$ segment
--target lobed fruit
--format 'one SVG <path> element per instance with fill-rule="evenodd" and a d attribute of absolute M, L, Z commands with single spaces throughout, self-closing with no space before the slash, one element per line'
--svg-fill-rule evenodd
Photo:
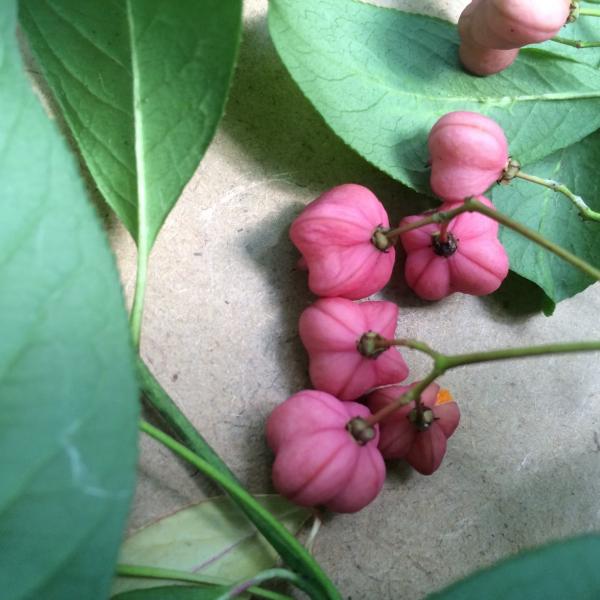
<path fill-rule="evenodd" d="M 402 382 L 408 375 L 408 368 L 397 348 L 389 348 L 372 357 L 368 357 L 361 353 L 357 346 L 363 335 L 369 332 L 375 332 L 386 338 L 394 339 L 398 315 L 398 306 L 392 302 L 372 301 L 357 303 L 341 298 L 327 298 L 319 300 L 305 310 L 300 317 L 299 328 L 300 337 L 309 355 L 309 375 L 315 388 L 329 393 L 343 400 L 355 400 L 369 390 L 377 386 Z"/>
<path fill-rule="evenodd" d="M 447 113 L 436 122 L 430 132 L 428 142 L 431 164 L 430 185 L 435 194 L 447 201 L 461 201 L 468 197 L 482 194 L 494 183 L 500 179 L 508 162 L 508 143 L 501 127 L 493 120 L 478 113 L 462 111 Z"/>
<path fill-rule="evenodd" d="M 379 435 L 378 426 L 373 427 L 375 434 L 372 440 L 365 443 L 358 442 L 347 429 L 348 422 L 357 417 L 365 418 L 371 415 L 365 406 L 351 402 L 341 402 L 335 397 L 323 392 L 308 390 L 296 394 L 274 409 L 267 422 L 267 440 L 276 457 L 273 468 L 273 482 L 278 492 L 293 502 L 305 506 L 322 505 L 335 512 L 356 512 L 371 502 L 381 490 L 385 477 L 385 464 L 377 446 Z"/>
<path fill-rule="evenodd" d="M 427 300 L 438 300 L 456 292 L 460 292 L 478 296 L 490 294 L 499 287 L 508 274 L 509 263 L 506 251 L 498 239 L 498 223 L 484 215 L 477 213 L 462 213 L 450 222 L 447 227 L 448 239 L 452 242 L 445 247 L 439 244 L 440 226 L 435 224 L 424 226 L 401 235 L 401 241 L 407 255 L 405 265 L 405 276 L 408 284 L 418 296 Z M 417 215 L 407 217 L 401 221 L 401 225 L 420 220 L 423 216 Z M 477 196 L 477 200 L 493 209 L 493 204 L 483 196 Z M 456 203 L 445 203 L 440 207 L 440 211 L 450 210 L 455 207 Z"/>
<path fill-rule="evenodd" d="M 554 37 L 567 22 L 569 18 L 571 6 L 571 0 L 474 0 L 463 12 L 459 20 L 459 32 L 473 42 L 489 48 L 506 50 L 517 49 L 526 45 L 543 42 Z"/>
<path fill-rule="evenodd" d="M 460 416 L 459 408 L 446 390 L 440 390 L 439 385 L 433 383 L 423 391 L 421 398 L 424 408 L 433 411 L 433 420 L 426 430 L 420 430 L 409 417 L 415 409 L 415 403 L 413 402 L 403 407 L 389 416 L 380 423 L 380 435 L 378 447 L 385 459 L 405 459 L 411 466 L 424 475 L 430 475 L 439 468 L 447 449 L 447 441 L 453 434 L 459 424 Z M 367 399 L 368 406 L 374 413 L 388 405 L 411 389 L 415 384 L 408 386 L 392 386 L 375 391 Z"/>
<path fill-rule="evenodd" d="M 290 238 L 302 254 L 309 273 L 309 289 L 320 297 L 342 297 L 352 299 L 362 299 L 382 289 L 390 279 L 395 259 L 395 250 L 392 246 L 380 249 L 371 241 L 377 228 L 389 229 L 388 216 L 383 206 L 372 192 L 363 186 L 352 184 L 344 184 L 331 189 L 309 204 L 295 220 L 290 229 Z"/>

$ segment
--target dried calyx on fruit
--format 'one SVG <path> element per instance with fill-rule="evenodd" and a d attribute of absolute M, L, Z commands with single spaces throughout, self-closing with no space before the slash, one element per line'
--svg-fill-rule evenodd
<path fill-rule="evenodd" d="M 460 16 L 458 26 L 461 39 L 460 55 L 461 61 L 467 70 L 477 75 L 488 75 L 499 72 L 510 65 L 516 58 L 520 48 L 529 44 L 539 43 L 553 38 L 568 21 L 571 13 L 571 0 L 473 0 L 464 10 Z"/>
<path fill-rule="evenodd" d="M 401 382 L 408 376 L 408 368 L 397 348 L 386 348 L 372 352 L 365 351 L 361 343 L 363 336 L 373 333 L 379 334 L 384 338 L 393 338 L 397 322 L 398 306 L 390 302 L 376 301 L 357 303 L 341 298 L 327 298 L 319 300 L 304 311 L 300 317 L 299 328 L 300 337 L 309 355 L 309 374 L 315 388 L 329 393 L 343 400 L 355 400 L 369 390 L 378 386 Z"/>
<path fill-rule="evenodd" d="M 491 293 L 497 289 L 508 274 L 509 263 L 506 251 L 498 239 L 498 223 L 486 216 L 478 213 L 462 213 L 453 219 L 446 225 L 430 224 L 401 234 L 400 239 L 407 255 L 405 265 L 405 276 L 408 284 L 418 296 L 427 300 L 438 300 L 455 292 L 460 292 L 479 296 Z M 399 225 L 406 225 L 422 219 L 422 214 L 404 218 Z M 445 203 L 439 208 L 440 212 L 450 210 L 458 205 L 455 203 Z M 493 209 L 493 203 L 483 196 L 477 196 L 477 200 Z"/>
<path fill-rule="evenodd" d="M 437 121 L 431 130 L 428 141 L 431 165 L 431 187 L 434 193 L 446 201 L 461 201 L 468 197 L 482 194 L 492 185 L 501 178 L 509 160 L 507 139 L 501 127 L 494 121 L 478 113 L 468 112 L 452 112 L 445 115 Z"/>
<path fill-rule="evenodd" d="M 451 437 L 459 424 L 460 414 L 458 406 L 447 390 L 443 390 L 435 383 L 428 386 L 421 395 L 421 410 L 417 409 L 414 401 L 393 413 L 379 423 L 380 428 L 379 449 L 385 459 L 405 459 L 411 466 L 424 475 L 430 475 L 439 468 L 447 449 L 447 439 Z M 366 400 L 373 414 L 387 406 L 409 391 L 415 384 L 408 386 L 392 386 L 375 391 Z"/>
<path fill-rule="evenodd" d="M 356 512 L 371 502 L 381 490 L 385 477 L 385 464 L 378 449 L 379 431 L 377 425 L 368 430 L 371 435 L 354 437 L 351 431 L 353 422 L 360 422 L 371 414 L 365 406 L 351 402 L 342 402 L 329 394 L 312 390 L 297 393 L 275 409 L 267 420 L 267 440 L 276 457 L 273 469 L 273 482 L 278 492 L 293 502 L 305 506 L 322 505 L 335 512 Z"/>
<path fill-rule="evenodd" d="M 312 292 L 319 296 L 358 299 L 364 298 L 382 289 L 390 279 L 395 259 L 395 249 L 382 232 L 390 227 L 388 217 L 383 206 L 371 191 L 361 185 L 347 184 L 331 189 L 309 204 L 295 220 L 290 228 L 290 238 L 302 254 L 309 273 L 309 286 Z"/>

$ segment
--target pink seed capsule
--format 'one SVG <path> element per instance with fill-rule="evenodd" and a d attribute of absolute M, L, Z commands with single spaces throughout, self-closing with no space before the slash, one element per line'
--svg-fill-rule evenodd
<path fill-rule="evenodd" d="M 494 183 L 501 178 L 508 161 L 508 143 L 501 127 L 494 121 L 478 113 L 468 112 L 453 112 L 445 115 L 436 122 L 429 135 L 428 144 L 431 160 L 431 187 L 435 194 L 447 201 L 461 201 L 468 197 L 482 194 Z"/>
<path fill-rule="evenodd" d="M 372 388 L 382 385 L 401 382 L 408 376 L 408 368 L 397 348 L 378 350 L 370 354 L 358 346 L 367 334 L 378 334 L 384 338 L 393 339 L 397 322 L 398 308 L 394 303 L 378 301 L 357 303 L 341 298 L 327 298 L 319 300 L 304 311 L 300 317 L 299 328 L 300 337 L 309 355 L 309 374 L 315 388 L 329 393 L 343 400 L 355 400 Z"/>
<path fill-rule="evenodd" d="M 309 204 L 295 220 L 290 228 L 290 239 L 303 255 L 303 261 L 309 272 L 309 287 L 314 294 L 324 297 L 342 297 L 352 299 L 364 298 L 381 290 L 390 279 L 395 259 L 395 250 L 381 231 L 389 228 L 388 216 L 383 206 L 372 192 L 365 187 L 353 184 L 345 184 L 331 189 Z"/>
<path fill-rule="evenodd" d="M 273 469 L 273 482 L 278 492 L 293 502 L 305 506 L 323 505 L 332 511 L 341 512 L 356 512 L 371 502 L 381 490 L 385 477 L 385 464 L 377 446 L 379 435 L 378 426 L 372 427 L 368 441 L 359 441 L 348 431 L 348 426 L 354 419 L 370 417 L 370 411 L 363 405 L 340 401 L 328 393 L 308 390 L 295 394 L 274 410 L 267 421 L 267 440 L 276 457 Z"/>
<path fill-rule="evenodd" d="M 380 423 L 379 449 L 385 459 L 405 459 L 411 466 L 424 475 L 430 475 L 438 469 L 446 452 L 447 442 L 457 428 L 460 418 L 460 412 L 458 406 L 448 391 L 442 389 L 435 383 L 428 386 L 420 396 L 425 410 L 421 419 L 417 419 L 414 401 L 389 416 Z M 374 414 L 410 390 L 412 386 L 392 386 L 375 391 L 367 399 L 368 406 Z"/>
<path fill-rule="evenodd" d="M 570 14 L 571 0 L 474 0 L 462 13 L 459 22 L 459 30 L 462 38 L 485 47 L 504 50 L 515 49 L 531 44 L 543 42 L 554 37 L 567 22 Z"/>
<path fill-rule="evenodd" d="M 478 296 L 490 294 L 497 289 L 508 274 L 509 264 L 508 257 L 504 248 L 498 239 L 498 222 L 478 213 L 463 213 L 448 222 L 446 240 L 441 239 L 442 230 L 440 225 L 432 224 L 405 233 L 400 236 L 401 242 L 406 252 L 405 275 L 408 284 L 418 296 L 427 300 L 438 300 L 456 292 L 460 292 Z M 422 215 L 405 217 L 400 225 L 420 220 Z M 493 204 L 482 195 L 475 198 L 493 209 Z M 439 210 L 444 211 L 454 208 L 457 204 L 447 203 L 441 206 Z"/>
<path fill-rule="evenodd" d="M 519 51 L 518 49 L 504 50 L 490 49 L 468 41 L 464 37 L 459 48 L 459 56 L 462 64 L 466 70 L 475 75 L 482 76 L 486 76 L 498 73 L 509 67 L 517 58 Z"/>

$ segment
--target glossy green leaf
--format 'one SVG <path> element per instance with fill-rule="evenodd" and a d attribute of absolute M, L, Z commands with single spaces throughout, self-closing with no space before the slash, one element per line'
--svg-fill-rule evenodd
<path fill-rule="evenodd" d="M 240 35 L 241 0 L 179 0 L 172 2 L 157 0 L 90 1 L 72 0 L 21 0 L 21 21 L 35 55 L 85 161 L 101 193 L 137 241 L 140 252 L 148 253 L 162 224 L 197 166 L 213 135 L 222 112 L 234 65 Z"/>
<path fill-rule="evenodd" d="M 582 221 L 577 210 L 567 198 L 546 188 L 522 181 L 513 181 L 507 186 L 495 186 L 491 196 L 499 210 L 538 231 L 545 237 L 557 243 L 595 266 L 600 267 L 600 222 Z M 501 239 L 509 254 L 511 270 L 538 284 L 552 301 L 558 302 L 581 291 L 594 281 L 559 258 L 527 240 L 511 230 L 503 229 Z M 600 181 L 597 171 L 600 160 L 600 132 L 596 132 L 579 143 L 557 152 L 539 162 L 528 166 L 526 171 L 531 174 L 561 182 L 583 198 L 593 210 L 600 211 Z"/>
<path fill-rule="evenodd" d="M 551 53 L 533 49 L 522 50 L 517 62 L 503 73 L 487 78 L 474 77 L 463 72 L 458 61 L 458 34 L 455 26 L 441 20 L 347 0 L 271 0 L 269 15 L 270 32 L 280 56 L 296 82 L 335 132 L 365 158 L 395 178 L 418 190 L 428 191 L 428 155 L 426 143 L 429 130 L 435 121 L 447 112 L 461 110 L 480 112 L 498 121 L 506 132 L 513 154 L 526 164 L 542 158 L 587 136 L 600 127 L 600 70 Z"/>
<path fill-rule="evenodd" d="M 140 530 L 127 539 L 123 545 L 119 563 L 187 571 L 194 574 L 220 578 L 223 583 L 231 584 L 252 577 L 261 571 L 273 566 L 277 561 L 278 555 L 231 500 L 225 497 L 219 497 L 188 507 L 162 519 Z M 298 531 L 311 514 L 308 510 L 297 506 L 276 495 L 256 496 L 262 506 L 268 510 L 292 532 Z M 119 577 L 116 581 L 112 592 L 120 592 L 140 588 L 157 586 L 157 580 Z"/>
<path fill-rule="evenodd" d="M 229 588 L 224 586 L 216 586 L 207 588 L 195 586 L 164 586 L 126 592 L 118 594 L 112 597 L 112 600 L 216 600 Z"/>
<path fill-rule="evenodd" d="M 591 535 L 567 541 L 553 544 L 510 559 L 488 569 L 477 573 L 441 592 L 429 596 L 431 600 L 595 600 L 600 597 L 600 536 Z"/>
<path fill-rule="evenodd" d="M 104 600 L 108 592 L 134 484 L 137 449 L 138 400 L 134 366 L 124 306 L 115 265 L 94 210 L 89 206 L 76 165 L 56 127 L 49 121 L 24 74 L 16 40 L 16 0 L 0 2 L 0 197 L 2 212 L 0 222 L 0 454 L 2 462 L 0 493 L 0 587 L 2 597 L 12 600 Z"/>

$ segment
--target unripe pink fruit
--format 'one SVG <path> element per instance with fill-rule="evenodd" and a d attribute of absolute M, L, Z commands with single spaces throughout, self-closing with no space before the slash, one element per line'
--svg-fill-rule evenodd
<path fill-rule="evenodd" d="M 445 115 L 437 121 L 431 130 L 428 141 L 431 163 L 431 187 L 435 194 L 447 201 L 461 201 L 468 197 L 482 194 L 495 182 L 500 179 L 508 162 L 508 143 L 501 127 L 494 121 L 478 113 L 468 112 L 452 112 Z"/>
<path fill-rule="evenodd" d="M 371 414 L 363 405 L 340 401 L 327 393 L 309 390 L 297 393 L 275 409 L 267 420 L 267 440 L 276 457 L 273 469 L 273 482 L 278 492 L 293 502 L 305 506 L 323 505 L 336 512 L 356 512 L 371 502 L 381 490 L 385 477 L 385 464 L 377 446 L 379 436 L 378 427 L 374 427 L 374 437 L 366 443 L 359 443 L 347 429 L 348 422 L 357 417 L 366 418 Z"/>
<path fill-rule="evenodd" d="M 468 42 L 463 37 L 459 50 L 459 56 L 462 64 L 466 70 L 473 74 L 480 76 L 486 76 L 498 73 L 509 67 L 517 58 L 519 51 L 518 49 L 504 50 L 490 49 L 472 42 Z"/>
<path fill-rule="evenodd" d="M 569 19 L 571 0 L 474 0 L 463 12 L 459 20 L 459 30 L 463 39 L 489 48 L 506 50 L 519 48 L 529 44 L 539 43 L 550 39 L 555 36 Z"/>
<path fill-rule="evenodd" d="M 429 300 L 438 300 L 455 292 L 460 292 L 478 296 L 490 294 L 497 289 L 508 274 L 509 261 L 505 250 L 497 237 L 499 223 L 480 213 L 462 213 L 449 222 L 447 229 L 448 236 L 445 245 L 440 242 L 441 225 L 431 224 L 402 234 L 400 238 L 407 255 L 405 265 L 405 276 L 408 284 L 419 297 Z M 407 217 L 401 221 L 401 226 L 422 219 L 421 215 Z M 477 196 L 478 201 L 492 208 L 493 204 L 483 196 Z M 441 206 L 439 210 L 444 211 L 455 208 L 457 204 L 447 203 Z"/>
<path fill-rule="evenodd" d="M 292 224 L 289 237 L 302 254 L 309 272 L 309 286 L 312 292 L 321 297 L 342 297 L 352 299 L 364 298 L 382 289 L 390 279 L 395 259 L 395 251 L 392 245 L 379 250 L 371 239 L 378 228 L 389 229 L 388 216 L 383 206 L 372 192 L 365 187 L 353 184 L 346 184 L 333 188 L 308 205 Z"/>
<path fill-rule="evenodd" d="M 309 355 L 309 374 L 315 388 L 329 393 L 343 400 L 354 400 L 374 387 L 403 381 L 408 376 L 408 368 L 397 348 L 391 348 L 379 352 L 376 356 L 368 357 L 359 351 L 358 344 L 365 333 L 374 332 L 385 338 L 393 339 L 397 322 L 398 308 L 394 303 L 373 301 L 357 303 L 341 298 L 328 298 L 319 300 L 302 313 L 299 324 L 300 337 Z"/>
<path fill-rule="evenodd" d="M 426 429 L 420 430 L 410 418 L 415 409 L 415 402 L 411 403 L 394 412 L 380 423 L 379 449 L 385 459 L 405 459 L 411 466 L 424 475 L 430 475 L 440 466 L 446 451 L 448 438 L 452 436 L 458 425 L 460 418 L 460 411 L 447 390 L 441 390 L 437 384 L 430 384 L 421 395 L 422 406 L 432 412 L 432 421 Z M 367 399 L 368 406 L 374 414 L 410 390 L 412 386 L 392 386 L 375 391 Z"/>

